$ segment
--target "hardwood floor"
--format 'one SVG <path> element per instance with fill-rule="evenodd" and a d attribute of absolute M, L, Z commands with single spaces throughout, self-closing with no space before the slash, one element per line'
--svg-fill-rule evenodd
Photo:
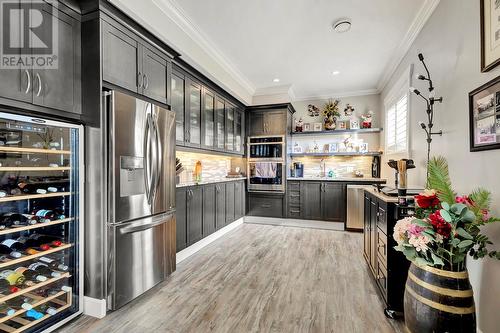
<path fill-rule="evenodd" d="M 383 313 L 383 306 L 362 256 L 362 234 L 323 230 L 251 224 L 243 225 L 179 264 L 176 271 L 169 279 L 139 298 L 101 320 L 83 316 L 59 331 L 66 333 L 83 332 L 237 332 L 402 332 L 401 323 L 386 319 Z"/>

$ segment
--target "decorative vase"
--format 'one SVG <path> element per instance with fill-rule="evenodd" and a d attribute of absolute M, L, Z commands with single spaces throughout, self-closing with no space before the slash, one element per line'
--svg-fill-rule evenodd
<path fill-rule="evenodd" d="M 324 122 L 324 126 L 326 130 L 335 130 L 336 126 L 336 119 L 332 116 L 328 116 L 330 117 L 325 117 Z"/>
<path fill-rule="evenodd" d="M 407 331 L 412 333 L 451 332 L 476 333 L 476 323 L 474 299 L 467 271 L 455 272 L 443 270 L 427 266 L 420 267 L 412 263 L 409 270 L 404 295 L 404 314 Z"/>

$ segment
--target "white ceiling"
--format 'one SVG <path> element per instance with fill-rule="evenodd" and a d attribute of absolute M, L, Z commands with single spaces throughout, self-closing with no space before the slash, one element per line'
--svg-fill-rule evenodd
<path fill-rule="evenodd" d="M 258 95 L 274 93 L 278 86 L 285 85 L 287 90 L 291 86 L 296 99 L 316 98 L 325 96 L 376 92 L 383 84 L 384 74 L 402 57 L 401 48 L 419 17 L 426 0 L 255 0 L 212 0 L 208 1 L 190 0 L 169 0 L 199 33 L 203 39 L 229 63 Z M 342 17 L 352 18 L 352 29 L 346 33 L 340 34 L 332 31 L 332 23 Z M 340 75 L 332 76 L 334 70 L 340 71 Z M 273 78 L 280 78 L 280 83 L 273 83 Z"/>

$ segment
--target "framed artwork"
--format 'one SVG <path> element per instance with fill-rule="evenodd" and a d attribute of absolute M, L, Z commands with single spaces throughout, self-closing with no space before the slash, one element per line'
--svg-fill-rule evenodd
<path fill-rule="evenodd" d="M 343 130 L 348 129 L 348 125 L 347 121 L 342 121 L 344 120 L 338 122 L 338 128 L 339 130 Z"/>
<path fill-rule="evenodd" d="M 303 151 L 302 146 L 298 145 L 298 143 L 296 143 L 293 148 L 293 153 L 302 153 Z"/>
<path fill-rule="evenodd" d="M 323 129 L 323 124 L 321 123 L 313 123 L 313 131 L 322 131 Z"/>
<path fill-rule="evenodd" d="M 496 0 L 481 0 L 480 5 L 481 43 L 481 71 L 485 72 L 489 71 L 500 64 L 500 1 Z"/>
<path fill-rule="evenodd" d="M 338 152 L 339 148 L 338 143 L 333 143 L 329 144 L 329 151 L 330 153 L 334 153 Z"/>
<path fill-rule="evenodd" d="M 362 153 L 367 153 L 368 151 L 368 143 L 361 143 L 359 146 L 359 151 Z"/>
<path fill-rule="evenodd" d="M 469 107 L 470 149 L 471 152 L 478 151 L 496 149 L 500 149 L 500 76 L 499 76 L 469 93 Z"/>
<path fill-rule="evenodd" d="M 312 131 L 311 130 L 311 124 L 309 123 L 304 123 L 303 127 L 303 131 L 306 132 Z"/>
<path fill-rule="evenodd" d="M 351 120 L 350 125 L 350 129 L 360 129 L 360 125 L 359 120 Z"/>

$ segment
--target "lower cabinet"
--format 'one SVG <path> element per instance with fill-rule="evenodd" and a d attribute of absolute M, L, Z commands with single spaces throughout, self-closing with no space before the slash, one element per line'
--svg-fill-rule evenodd
<path fill-rule="evenodd" d="M 285 206 L 284 201 L 285 196 L 283 194 L 259 193 L 248 193 L 248 202 L 249 206 L 247 215 L 251 216 L 270 217 L 280 218 L 284 217 L 283 211 Z"/>
<path fill-rule="evenodd" d="M 176 188 L 176 250 L 178 252 L 208 236 L 216 231 L 240 218 L 245 215 L 245 184 L 243 180 L 222 183 L 210 184 Z"/>

